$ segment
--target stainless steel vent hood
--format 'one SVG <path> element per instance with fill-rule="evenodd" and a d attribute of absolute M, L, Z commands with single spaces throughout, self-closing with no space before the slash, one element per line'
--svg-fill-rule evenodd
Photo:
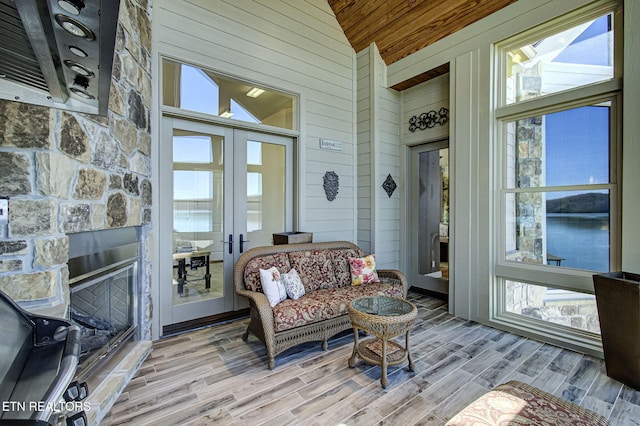
<path fill-rule="evenodd" d="M 107 113 L 120 0 L 0 0 L 0 98 L 86 113 L 103 115 Z"/>

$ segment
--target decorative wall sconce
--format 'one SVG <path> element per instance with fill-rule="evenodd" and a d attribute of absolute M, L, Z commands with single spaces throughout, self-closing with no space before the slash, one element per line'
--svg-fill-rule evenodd
<path fill-rule="evenodd" d="M 339 185 L 339 176 L 333 171 L 327 171 L 323 178 L 323 186 L 325 191 L 326 197 L 328 201 L 334 201 L 338 193 Z"/>
<path fill-rule="evenodd" d="M 413 116 L 409 121 L 409 130 L 414 133 L 417 130 L 424 130 L 428 128 L 433 128 L 436 124 L 441 125 L 445 125 L 448 121 L 448 116 L 449 110 L 443 106 L 437 113 L 435 110 L 430 111 L 426 113 L 423 113 L 418 116 Z"/>
<path fill-rule="evenodd" d="M 396 183 L 390 174 L 389 174 L 386 179 L 382 185 L 383 190 L 384 189 L 388 196 L 390 198 L 397 187 Z"/>

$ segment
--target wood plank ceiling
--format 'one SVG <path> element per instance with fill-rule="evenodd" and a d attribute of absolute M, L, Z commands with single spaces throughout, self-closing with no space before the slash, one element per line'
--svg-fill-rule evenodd
<path fill-rule="evenodd" d="M 483 18 L 516 1 L 517 0 L 327 0 L 352 47 L 358 52 L 375 42 L 385 63 L 389 65 Z M 443 74 L 449 71 L 448 63 L 442 65 L 392 87 L 397 90 L 402 90 Z"/>

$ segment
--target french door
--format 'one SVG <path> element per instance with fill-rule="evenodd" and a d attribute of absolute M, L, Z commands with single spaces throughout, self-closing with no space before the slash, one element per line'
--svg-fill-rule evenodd
<path fill-rule="evenodd" d="M 233 267 L 239 256 L 249 248 L 272 244 L 272 234 L 292 229 L 293 218 L 293 138 L 253 132 L 164 116 L 160 153 L 161 172 L 160 181 L 160 261 L 156 263 L 161 269 L 161 315 L 162 327 L 245 308 L 235 296 L 233 286 Z"/>
<path fill-rule="evenodd" d="M 449 179 L 448 154 L 448 140 L 412 147 L 410 152 L 411 164 L 410 188 L 411 240 L 410 244 L 411 262 L 411 278 L 412 286 L 437 293 L 448 294 L 449 290 Z"/>

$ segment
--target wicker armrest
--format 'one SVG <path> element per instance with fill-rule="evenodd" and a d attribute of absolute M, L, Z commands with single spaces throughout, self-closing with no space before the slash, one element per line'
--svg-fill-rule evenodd
<path fill-rule="evenodd" d="M 383 278 L 395 280 L 401 282 L 404 288 L 404 296 L 406 297 L 408 290 L 408 283 L 405 276 L 401 271 L 397 270 L 377 270 L 379 278 Z"/>
<path fill-rule="evenodd" d="M 273 328 L 273 312 L 269 302 L 267 298 L 263 293 L 249 290 L 239 289 L 236 288 L 236 293 L 239 295 L 244 296 L 248 298 L 251 305 L 259 312 L 261 320 L 264 324 L 270 324 Z"/>

